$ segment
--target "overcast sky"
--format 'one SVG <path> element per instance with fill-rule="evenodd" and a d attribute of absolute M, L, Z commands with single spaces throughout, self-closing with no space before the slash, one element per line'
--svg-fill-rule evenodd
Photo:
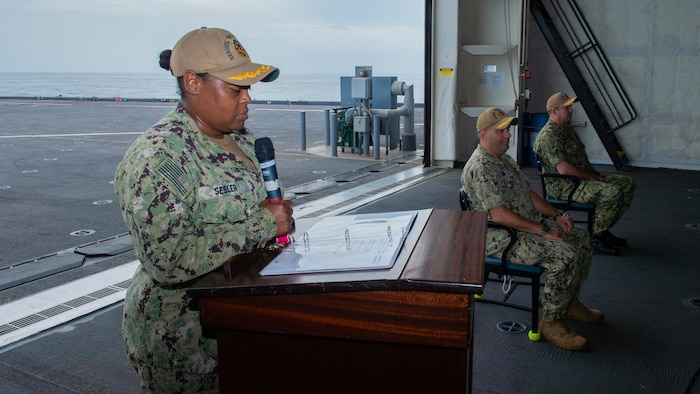
<path fill-rule="evenodd" d="M 163 72 L 158 66 L 158 53 L 164 49 L 171 49 L 175 42 L 187 32 L 202 26 L 224 28 L 231 31 L 242 42 L 253 61 L 272 64 L 289 73 L 321 72 L 326 73 L 353 73 L 355 65 L 371 65 L 375 73 L 423 73 L 424 0 L 356 0 L 346 1 L 322 0 L 4 0 L 0 10 L 0 71 L 65 72 Z"/>

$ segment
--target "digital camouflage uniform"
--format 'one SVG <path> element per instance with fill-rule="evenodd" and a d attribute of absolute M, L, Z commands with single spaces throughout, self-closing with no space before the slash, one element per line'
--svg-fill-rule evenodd
<path fill-rule="evenodd" d="M 559 231 L 566 242 L 545 239 L 541 235 L 517 231 L 518 238 L 507 258 L 528 265 L 538 265 L 549 270 L 540 302 L 544 318 L 555 320 L 565 317 L 570 304 L 578 295 L 582 284 L 588 275 L 591 263 L 592 255 L 589 236 L 585 230 L 575 227 L 569 234 Z M 491 208 L 501 205 L 513 212 L 529 220 L 539 222 L 543 216 L 536 210 L 530 194 L 531 187 L 527 179 L 515 162 L 507 155 L 502 155 L 500 160 L 493 156 L 479 144 L 462 171 L 461 182 L 473 209 L 477 211 L 486 212 Z M 487 228 L 486 254 L 500 258 L 510 239 L 506 230 Z M 546 219 L 550 228 L 559 229 L 555 221 Z"/>
<path fill-rule="evenodd" d="M 635 185 L 633 179 L 627 176 L 616 174 L 601 174 L 604 181 L 594 181 L 582 180 L 572 197 L 574 201 L 595 204 L 596 208 L 593 223 L 593 235 L 599 236 L 614 225 L 631 204 L 634 195 Z M 562 161 L 566 161 L 583 171 L 597 173 L 589 162 L 584 145 L 574 130 L 569 126 L 560 127 L 554 122 L 549 120 L 538 134 L 534 144 L 533 149 L 540 158 L 543 172 L 550 173 L 557 173 L 555 166 Z M 566 200 L 574 185 L 573 182 L 564 179 L 552 178 L 547 180 L 546 185 L 547 194 L 553 197 Z"/>
<path fill-rule="evenodd" d="M 216 341 L 201 330 L 197 303 L 185 294 L 186 287 L 195 279 L 217 268 L 234 255 L 245 253 L 273 238 L 276 231 L 274 215 L 258 205 L 267 196 L 259 166 L 254 153 L 254 136 L 245 130 L 231 135 L 240 148 L 256 164 L 254 170 L 204 135 L 187 112 L 179 105 L 134 142 L 117 168 L 114 184 L 126 224 L 129 229 L 140 264 L 133 277 L 124 302 L 123 334 L 129 359 L 139 374 L 144 392 L 202 392 L 218 390 Z"/>

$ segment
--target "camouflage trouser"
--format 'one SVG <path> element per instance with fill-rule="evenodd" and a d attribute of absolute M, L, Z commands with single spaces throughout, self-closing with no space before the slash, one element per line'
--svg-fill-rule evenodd
<path fill-rule="evenodd" d="M 572 301 L 578 296 L 580 289 L 590 270 L 592 255 L 589 233 L 581 228 L 575 227 L 568 235 L 559 230 L 566 242 L 548 240 L 538 235 L 528 233 L 518 232 L 518 240 L 511 250 L 508 257 L 513 261 L 523 264 L 532 265 L 536 264 L 548 270 L 546 281 L 540 299 L 543 316 L 549 319 L 556 320 L 564 318 Z M 554 221 L 548 220 L 550 228 L 559 228 Z"/>
<path fill-rule="evenodd" d="M 596 205 L 596 209 L 593 222 L 593 235 L 599 235 L 614 225 L 631 204 L 634 195 L 635 185 L 633 179 L 627 176 L 615 174 L 602 174 L 604 181 L 582 181 L 573 196 L 574 201 L 585 203 L 591 203 Z"/>
<path fill-rule="evenodd" d="M 135 368 L 140 380 L 142 393 L 219 393 L 218 373 L 204 374 L 193 374 L 182 370 L 166 368 L 160 368 L 144 364 L 143 362 L 134 359 L 130 357 L 130 363 Z"/>

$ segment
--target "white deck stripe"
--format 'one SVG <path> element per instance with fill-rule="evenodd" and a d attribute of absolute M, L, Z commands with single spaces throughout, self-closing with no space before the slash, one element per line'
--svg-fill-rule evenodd
<path fill-rule="evenodd" d="M 40 313 L 54 307 L 61 306 L 106 288 L 113 291 L 111 294 L 98 298 L 90 297 L 83 301 L 88 301 L 74 307 L 66 308 L 67 310 L 54 316 L 48 316 L 44 319 L 39 318 L 35 323 L 10 331 L 0 337 L 0 347 L 12 343 L 95 311 L 123 300 L 125 295 L 125 289 L 116 288 L 111 286 L 130 279 L 139 263 L 137 259 L 130 262 L 41 292 L 0 306 L 0 327 L 16 326 L 15 322 Z"/>

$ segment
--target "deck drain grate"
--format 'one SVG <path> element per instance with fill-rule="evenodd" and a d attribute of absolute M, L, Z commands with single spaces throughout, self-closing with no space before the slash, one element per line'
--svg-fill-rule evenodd
<path fill-rule="evenodd" d="M 86 304 L 95 300 L 95 298 L 84 296 L 83 296 L 72 300 L 65 303 L 64 304 L 73 308 L 75 308 Z"/>
<path fill-rule="evenodd" d="M 35 315 L 30 315 L 12 322 L 9 324 L 19 327 L 26 327 L 33 324 L 46 319 L 46 317 L 41 316 L 34 314 Z"/>
<path fill-rule="evenodd" d="M 695 193 L 700 193 L 700 188 L 690 188 L 692 189 L 687 189 L 688 192 Z"/>
<path fill-rule="evenodd" d="M 13 326 L 6 324 L 0 326 L 0 335 L 4 335 L 10 332 L 14 331 L 18 329 L 18 327 Z"/>
<path fill-rule="evenodd" d="M 689 223 L 691 224 L 687 224 L 684 226 L 690 229 L 695 230 L 696 230 L 700 229 L 700 223 Z"/>
<path fill-rule="evenodd" d="M 516 320 L 506 320 L 497 323 L 496 328 L 501 332 L 514 335 L 524 333 L 528 331 L 528 327 L 526 323 Z"/>
<path fill-rule="evenodd" d="M 65 305 L 58 305 L 53 307 L 37 313 L 39 315 L 47 317 L 52 317 L 58 315 L 71 309 L 73 309 Z"/>
<path fill-rule="evenodd" d="M 112 285 L 112 287 L 123 289 L 127 289 L 130 285 L 131 283 L 131 279 L 130 279 L 123 281 L 116 284 Z"/>
<path fill-rule="evenodd" d="M 97 299 L 103 298 L 107 296 L 115 293 L 119 291 L 121 290 L 119 290 L 114 288 L 106 287 L 106 288 L 96 291 L 87 295 L 87 297 L 91 297 Z"/>

